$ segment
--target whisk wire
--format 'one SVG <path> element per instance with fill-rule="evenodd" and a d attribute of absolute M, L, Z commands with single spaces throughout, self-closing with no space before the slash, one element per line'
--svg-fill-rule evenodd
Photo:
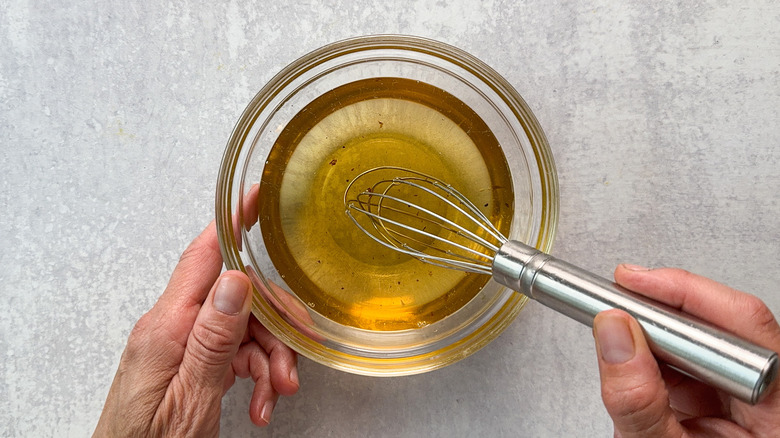
<path fill-rule="evenodd" d="M 463 205 L 467 207 L 471 215 L 452 203 L 445 199 L 450 205 L 457 209 L 477 225 L 492 236 L 499 242 L 499 246 L 508 240 L 495 226 L 474 203 L 450 185 L 434 179 L 431 184 L 453 196 Z"/>
<path fill-rule="evenodd" d="M 379 225 L 382 229 L 379 235 L 388 240 L 388 233 L 398 234 L 406 238 L 410 237 L 389 228 L 388 224 L 404 230 L 409 231 L 433 240 L 444 243 L 488 261 L 492 264 L 492 257 L 482 252 L 473 249 L 458 243 L 398 221 L 387 218 L 371 211 L 361 210 L 362 213 L 370 217 L 375 225 Z M 431 256 L 423 252 L 412 247 L 407 243 L 391 237 L 396 243 L 387 242 L 393 249 L 398 248 L 398 245 L 405 249 L 405 253 L 412 255 L 425 261 L 436 260 L 435 256 Z M 445 250 L 440 250 L 451 256 L 457 255 L 451 251 Z M 450 264 L 458 264 L 457 260 L 446 260 Z M 361 229 L 366 230 L 363 226 L 358 223 L 358 225 Z M 481 259 L 471 259 L 475 262 L 479 262 Z M 381 240 L 371 234 L 369 234 L 377 240 Z M 350 205 L 350 209 L 355 208 Z M 435 216 L 441 218 L 433 213 Z"/>
<path fill-rule="evenodd" d="M 451 225 L 475 238 L 475 242 L 484 245 L 493 251 L 497 251 L 500 244 L 508 240 L 499 233 L 487 218 L 470 200 L 454 189 L 448 184 L 443 184 L 437 181 L 418 178 L 394 178 L 393 182 L 399 184 L 403 184 L 420 189 L 446 203 L 472 222 L 480 228 L 485 230 L 499 242 L 499 245 L 495 245 L 480 237 L 466 228 L 456 224 L 452 221 L 440 215 L 432 213 L 428 210 L 418 205 L 414 205 L 415 208 L 433 215 L 438 219 Z M 465 206 L 469 210 L 468 212 L 455 203 L 435 191 L 411 181 L 420 181 L 428 183 L 457 199 L 460 204 Z M 410 203 L 407 201 L 399 200 L 399 202 Z"/>
<path fill-rule="evenodd" d="M 450 185 L 428 175 L 406 169 L 390 167 L 380 167 L 363 172 L 351 182 L 344 194 L 346 213 L 359 229 L 381 245 L 416 258 L 430 264 L 447 268 L 490 275 L 492 271 L 493 256 L 506 239 L 476 205 Z M 396 176 L 380 179 L 368 188 L 349 199 L 350 188 L 366 175 L 388 170 L 404 172 L 414 176 Z M 395 196 L 395 189 L 408 191 L 411 195 L 407 198 Z M 428 225 L 434 225 L 439 232 L 427 232 Z M 421 206 L 422 201 L 434 201 L 425 207 Z M 352 212 L 362 213 L 362 222 Z M 412 196 L 421 203 L 411 202 Z M 440 211 L 447 211 L 446 215 Z"/>
<path fill-rule="evenodd" d="M 374 228 L 381 237 L 387 240 L 394 245 L 414 247 L 405 243 L 409 241 L 420 246 L 425 246 L 434 251 L 454 257 L 457 257 L 465 261 L 478 261 L 473 258 L 439 248 L 414 237 L 400 232 L 382 225 L 381 220 L 370 218 Z M 371 207 L 377 208 L 381 207 L 382 210 L 388 210 L 401 215 L 412 217 L 416 220 L 424 222 L 442 228 L 450 233 L 462 236 L 459 231 L 439 223 L 432 219 L 422 216 L 414 216 L 407 211 L 378 203 L 371 203 L 371 200 L 366 201 L 360 200 L 360 194 L 357 200 L 362 208 L 357 208 L 348 203 L 348 207 L 360 211 L 372 211 Z M 491 257 L 486 254 L 480 254 L 489 259 Z M 352 212 L 347 212 L 350 216 Z M 380 212 L 376 213 L 381 216 Z M 425 230 L 426 226 L 421 229 Z M 397 238 L 392 236 L 399 236 Z"/>
<path fill-rule="evenodd" d="M 363 226 L 353 215 L 350 210 L 357 210 L 366 215 L 372 218 L 372 223 L 377 226 L 376 221 L 384 221 L 398 224 L 397 222 L 383 218 L 379 218 L 373 213 L 357 208 L 352 204 L 348 204 L 347 214 L 357 227 L 363 231 L 367 236 L 383 246 L 398 252 L 406 254 L 426 263 L 437 266 L 448 268 L 454 268 L 468 272 L 491 275 L 491 269 L 483 265 L 483 262 L 476 261 L 472 262 L 460 260 L 454 260 L 441 258 L 429 255 L 406 244 L 395 239 L 388 240 L 388 236 L 383 233 L 379 235 L 383 238 L 378 237 Z M 487 257 L 484 254 L 479 255 Z"/>
<path fill-rule="evenodd" d="M 383 201 L 388 200 L 404 204 L 418 212 L 421 212 L 435 219 L 433 220 L 429 219 L 424 216 L 414 215 L 406 211 L 394 208 L 392 210 L 423 221 L 427 221 L 437 225 L 457 235 L 480 245 L 484 246 L 494 252 L 498 250 L 498 246 L 483 238 L 473 232 L 449 219 L 428 209 L 391 195 L 385 193 L 361 193 L 358 197 L 359 201 L 361 196 L 371 198 L 379 198 L 376 215 L 371 215 L 381 223 L 386 221 L 410 231 L 417 233 L 425 234 L 429 237 L 436 237 L 437 241 L 450 242 L 438 236 L 433 236 L 414 227 L 408 225 L 390 221 L 380 213 L 382 208 L 392 208 L 384 206 Z M 459 211 L 462 214 L 467 215 L 467 213 L 455 204 L 424 187 L 409 182 L 408 184 L 430 193 Z M 449 225 L 449 227 L 441 226 L 444 224 Z M 476 253 L 483 254 L 477 251 L 472 251 Z"/>

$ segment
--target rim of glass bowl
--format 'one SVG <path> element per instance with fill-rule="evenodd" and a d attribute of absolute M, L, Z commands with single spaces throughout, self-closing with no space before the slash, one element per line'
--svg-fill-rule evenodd
<path fill-rule="evenodd" d="M 559 205 L 557 176 L 549 144 L 537 120 L 521 96 L 503 77 L 477 58 L 457 48 L 437 41 L 419 37 L 399 35 L 373 35 L 353 38 L 329 44 L 304 55 L 280 71 L 255 95 L 241 115 L 227 144 L 219 172 L 216 197 L 216 216 L 220 247 L 227 268 L 241 270 L 249 274 L 255 284 L 252 312 L 275 336 L 302 355 L 329 367 L 363 375 L 390 376 L 415 374 L 443 367 L 466 357 L 485 346 L 507 328 L 523 307 L 528 298 L 509 290 L 498 288 L 491 301 L 491 312 L 477 316 L 469 322 L 468 329 L 453 333 L 420 349 L 409 349 L 400 355 L 380 348 L 376 351 L 350 347 L 338 339 L 311 339 L 323 335 L 315 328 L 299 329 L 290 324 L 274 307 L 258 290 L 272 290 L 262 272 L 248 271 L 237 231 L 241 230 L 241 209 L 237 209 L 245 192 L 244 175 L 253 141 L 248 137 L 261 116 L 286 92 L 291 95 L 297 92 L 301 77 L 337 59 L 364 53 L 387 51 L 409 53 L 409 62 L 414 56 L 433 57 L 470 75 L 482 85 L 487 86 L 522 127 L 532 153 L 522 147 L 531 176 L 532 216 L 529 243 L 546 252 L 550 251 L 556 231 Z M 316 332 L 315 336 L 305 333 Z"/>

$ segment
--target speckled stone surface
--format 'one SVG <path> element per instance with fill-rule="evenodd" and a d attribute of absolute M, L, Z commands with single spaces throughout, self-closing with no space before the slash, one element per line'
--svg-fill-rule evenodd
<path fill-rule="evenodd" d="M 502 73 L 523 95 L 546 131 L 560 172 L 561 214 L 554 254 L 608 277 L 618 262 L 685 267 L 760 296 L 780 314 L 780 219 L 780 9 L 774 1 L 621 2 L 535 1 L 256 2 L 38 2 L 13 0 L 0 5 L 0 436 L 86 436 L 94 429 L 129 330 L 160 294 L 182 249 L 212 217 L 217 166 L 233 125 L 247 102 L 275 72 L 304 53 L 332 41 L 367 33 L 405 33 L 435 38 L 469 51 Z M 350 375 L 301 359 L 301 392 L 279 402 L 271 427 L 255 429 L 247 415 L 251 381 L 239 381 L 224 399 L 222 435 L 270 437 L 511 436 L 611 436 L 611 424 L 601 404 L 591 330 L 532 302 L 501 338 L 464 361 L 433 373 L 405 378 L 381 379 Z"/>

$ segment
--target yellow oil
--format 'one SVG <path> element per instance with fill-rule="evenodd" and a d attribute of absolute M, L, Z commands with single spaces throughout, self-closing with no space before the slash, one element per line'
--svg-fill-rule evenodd
<path fill-rule="evenodd" d="M 365 170 L 380 166 L 399 166 L 425 173 L 450 183 L 480 207 L 505 234 L 508 230 L 514 209 L 510 171 L 496 138 L 477 114 L 457 98 L 438 88 L 418 81 L 396 78 L 376 78 L 349 83 L 321 96 L 300 111 L 281 132 L 270 154 L 261 178 L 259 198 L 259 216 L 264 243 L 276 268 L 291 291 L 314 311 L 335 322 L 368 330 L 402 330 L 423 327 L 448 316 L 470 301 L 489 280 L 487 275 L 469 274 L 432 266 L 385 248 L 364 235 L 345 214 L 343 195 L 350 181 Z"/>

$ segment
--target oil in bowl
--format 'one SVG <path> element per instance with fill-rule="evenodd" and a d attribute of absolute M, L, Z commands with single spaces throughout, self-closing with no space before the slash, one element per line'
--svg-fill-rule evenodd
<path fill-rule="evenodd" d="M 519 313 L 527 299 L 501 286 L 486 275 L 469 274 L 432 266 L 394 252 L 369 239 L 345 213 L 345 190 L 369 191 L 375 182 L 357 176 L 377 167 L 403 167 L 446 181 L 473 201 L 504 235 L 549 252 L 555 232 L 558 208 L 557 178 L 547 140 L 527 104 L 504 78 L 472 55 L 440 42 L 411 36 L 383 35 L 360 37 L 330 44 L 301 57 L 283 69 L 253 97 L 236 124 L 223 156 L 217 185 L 216 216 L 220 245 L 227 268 L 245 271 L 254 283 L 253 314 L 274 335 L 301 354 L 324 365 L 349 372 L 377 376 L 407 375 L 434 370 L 469 356 L 498 336 Z M 367 174 L 379 179 L 392 177 L 393 169 Z"/>
<path fill-rule="evenodd" d="M 425 83 L 402 78 L 384 77 L 357 81 L 339 87 L 317 98 L 295 115 L 280 134 L 271 151 L 260 182 L 259 216 L 264 222 L 263 237 L 273 264 L 294 294 L 319 315 L 338 323 L 369 330 L 402 330 L 419 328 L 447 317 L 471 300 L 490 279 L 486 275 L 468 274 L 429 265 L 385 248 L 364 236 L 344 212 L 343 196 L 346 188 L 356 176 L 371 168 L 387 166 L 406 167 L 451 182 L 484 208 L 494 223 L 507 232 L 513 215 L 514 198 L 509 168 L 496 138 L 478 115 L 460 100 L 443 90 Z"/>

